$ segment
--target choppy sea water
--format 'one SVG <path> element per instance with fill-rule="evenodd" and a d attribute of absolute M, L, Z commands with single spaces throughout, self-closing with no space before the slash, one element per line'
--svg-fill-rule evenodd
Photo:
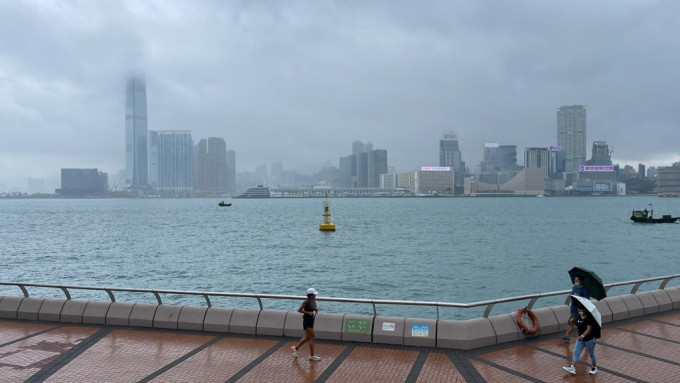
<path fill-rule="evenodd" d="M 3 281 L 178 290 L 303 295 L 307 287 L 315 287 L 322 296 L 357 298 L 454 302 L 466 303 L 570 288 L 567 270 L 576 265 L 596 271 L 605 283 L 624 281 L 680 273 L 677 242 L 680 224 L 637 225 L 628 220 L 632 210 L 652 206 L 657 214 L 680 215 L 680 199 L 662 199 L 650 196 L 624 197 L 536 198 L 366 198 L 331 199 L 332 220 L 336 223 L 337 232 L 320 232 L 317 227 L 322 220 L 322 199 L 232 200 L 232 207 L 219 207 L 214 199 L 97 199 L 65 200 L 0 200 L 0 257 Z M 434 309 L 380 306 L 379 315 L 436 316 Z M 320 306 L 329 311 L 372 313 L 368 305 L 344 305 L 327 303 Z M 439 313 L 444 318 L 466 318 L 480 315 L 481 310 L 446 309 Z M 297 302 L 265 301 L 265 308 L 296 309 Z M 257 307 L 253 299 L 223 303 L 243 307 Z M 539 307 L 563 302 L 565 297 L 539 300 Z M 495 308 L 493 314 L 509 312 L 521 305 L 515 304 Z M 0 293 L 17 295 L 17 287 L 0 287 Z M 134 296 L 131 300 L 155 302 L 153 297 Z M 184 302 L 184 298 L 167 297 L 168 302 Z M 59 290 L 39 295 L 62 296 Z M 659 287 L 645 284 L 642 290 Z M 627 291 L 613 289 L 609 295 Z M 78 292 L 89 297 L 93 292 Z"/>

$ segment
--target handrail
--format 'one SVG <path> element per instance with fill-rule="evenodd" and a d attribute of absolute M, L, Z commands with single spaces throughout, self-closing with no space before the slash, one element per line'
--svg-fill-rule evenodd
<path fill-rule="evenodd" d="M 305 297 L 293 295 L 259 294 L 216 292 L 128 288 L 84 286 L 14 282 L 0 282 L 0 285 L 17 286 L 22 292 L 25 298 L 31 296 L 25 287 L 54 288 L 61 289 L 67 300 L 72 299 L 69 290 L 83 290 L 102 291 L 106 292 L 112 303 L 116 301 L 114 292 L 150 293 L 154 295 L 159 305 L 163 304 L 160 294 L 201 296 L 205 299 L 208 307 L 213 307 L 209 297 L 255 298 L 258 303 L 260 310 L 265 310 L 261 299 L 296 300 L 304 299 Z M 325 297 L 316 298 L 320 301 L 371 304 L 374 316 L 378 316 L 376 305 L 428 306 L 437 308 L 437 320 L 439 320 L 439 307 L 470 309 L 485 306 L 484 318 L 488 317 L 493 307 L 498 304 L 529 300 L 527 308 L 531 309 L 538 299 L 570 294 L 571 290 L 556 291 L 468 303 L 439 302 L 429 301 L 386 300 L 372 299 Z M 604 285 L 606 292 L 613 287 L 633 285 L 630 294 L 635 294 L 641 285 L 648 282 L 662 281 L 658 289 L 664 289 L 670 280 L 680 278 L 680 274 L 671 275 L 621 282 L 617 282 Z"/>

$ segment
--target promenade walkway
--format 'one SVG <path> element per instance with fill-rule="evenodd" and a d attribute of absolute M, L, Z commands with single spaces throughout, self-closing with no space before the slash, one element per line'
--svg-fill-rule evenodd
<path fill-rule="evenodd" d="M 84 325 L 0 319 L 0 382 L 317 382 L 560 382 L 680 382 L 680 309 L 665 312 L 607 324 L 597 345 L 599 372 L 596 376 L 588 375 L 589 361 L 586 351 L 582 356 L 583 365 L 577 365 L 577 375 L 571 375 L 561 370 L 575 343 L 567 344 L 556 338 L 555 334 L 469 351 L 317 340 L 317 353 L 323 357 L 319 362 L 308 361 L 308 346 L 302 346 L 299 359 L 293 359 L 290 348 L 298 339 L 109 326 Z"/>

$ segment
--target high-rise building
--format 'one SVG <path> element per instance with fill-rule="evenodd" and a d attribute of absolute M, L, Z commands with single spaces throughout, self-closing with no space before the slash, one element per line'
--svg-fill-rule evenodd
<path fill-rule="evenodd" d="M 339 186 L 343 188 L 347 188 L 351 186 L 350 169 L 350 156 L 349 156 L 339 158 Z"/>
<path fill-rule="evenodd" d="M 147 118 L 146 89 L 144 80 L 139 78 L 133 78 L 128 80 L 127 84 L 126 99 L 126 186 L 131 189 L 146 189 L 148 185 Z"/>
<path fill-rule="evenodd" d="M 196 190 L 203 194 L 220 194 L 228 192 L 227 181 L 228 176 L 226 142 L 221 138 L 211 137 L 207 139 L 201 139 L 196 147 L 196 173 L 197 177 L 196 182 Z"/>
<path fill-rule="evenodd" d="M 106 193 L 108 186 L 108 178 L 107 174 L 96 169 L 69 169 L 61 168 L 61 188 L 56 191 L 63 195 L 77 195 L 81 196 L 88 195 L 100 195 Z"/>
<path fill-rule="evenodd" d="M 586 110 L 584 105 L 574 105 L 572 106 L 562 106 L 557 112 L 557 145 L 562 147 L 565 154 L 565 172 L 577 172 L 581 166 L 586 164 Z"/>
<path fill-rule="evenodd" d="M 352 145 L 352 154 L 358 154 L 366 151 L 365 144 L 361 141 L 357 141 L 359 140 L 355 141 L 354 141 Z"/>
<path fill-rule="evenodd" d="M 191 196 L 194 186 L 194 146 L 190 131 L 149 131 L 149 184 L 158 194 Z"/>
<path fill-rule="evenodd" d="M 452 131 L 448 131 L 443 133 L 443 139 L 440 140 L 439 145 L 439 167 L 449 167 L 454 171 L 455 185 L 462 185 L 465 173 L 465 163 L 462 159 L 462 155 L 459 146 L 458 138 L 456 133 Z"/>
<path fill-rule="evenodd" d="M 227 186 L 227 192 L 231 194 L 235 193 L 236 187 L 236 156 L 234 150 L 229 150 L 226 152 L 227 160 L 227 180 L 226 178 Z"/>
<path fill-rule="evenodd" d="M 380 187 L 380 174 L 387 174 L 387 151 L 382 149 L 375 150 L 368 151 L 368 182 L 367 186 L 370 188 L 375 188 Z"/>
<path fill-rule="evenodd" d="M 548 148 L 535 147 L 525 148 L 524 162 L 525 168 L 541 168 L 544 174 L 544 178 L 548 178 L 549 174 L 550 156 Z"/>
<path fill-rule="evenodd" d="M 357 187 L 368 187 L 368 153 L 362 152 L 357 154 Z"/>
<path fill-rule="evenodd" d="M 604 141 L 594 141 L 592 147 L 592 152 L 591 159 L 586 162 L 586 165 L 603 166 L 612 165 L 610 153 L 607 143 Z"/>

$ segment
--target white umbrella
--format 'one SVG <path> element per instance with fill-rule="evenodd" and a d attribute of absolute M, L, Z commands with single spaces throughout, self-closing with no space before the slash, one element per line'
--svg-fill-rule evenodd
<path fill-rule="evenodd" d="M 602 325 L 601 315 L 598 310 L 590 300 L 581 296 L 571 295 L 571 297 L 577 299 L 590 313 L 595 319 L 598 325 L 601 327 Z"/>

